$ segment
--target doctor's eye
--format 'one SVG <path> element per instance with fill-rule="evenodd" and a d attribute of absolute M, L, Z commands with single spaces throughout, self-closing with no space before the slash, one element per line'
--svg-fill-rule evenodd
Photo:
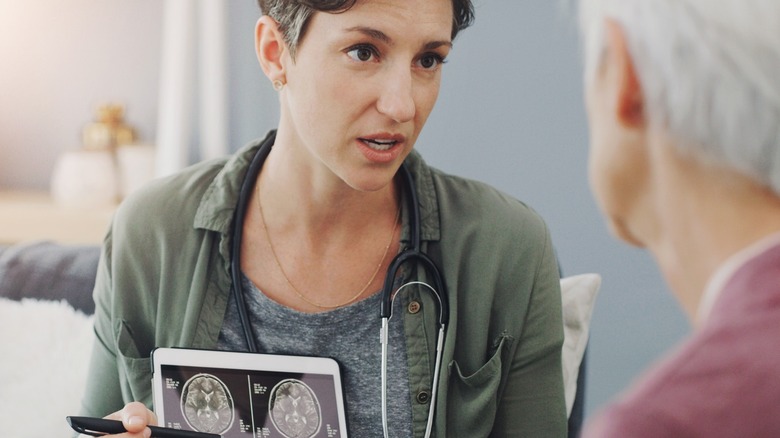
<path fill-rule="evenodd" d="M 360 45 L 349 48 L 346 53 L 353 61 L 362 62 L 367 62 L 373 60 L 377 60 L 371 58 L 378 58 L 378 54 L 376 49 L 369 45 Z"/>
<path fill-rule="evenodd" d="M 444 63 L 446 63 L 446 59 L 440 55 L 435 53 L 429 53 L 423 55 L 418 59 L 417 64 L 420 67 L 425 70 L 434 70 Z"/>

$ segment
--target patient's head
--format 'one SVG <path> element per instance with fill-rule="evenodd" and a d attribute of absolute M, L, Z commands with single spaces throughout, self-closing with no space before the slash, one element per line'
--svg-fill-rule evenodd
<path fill-rule="evenodd" d="M 769 0 L 579 0 L 581 25 L 585 42 L 586 81 L 590 82 L 604 60 L 607 29 L 605 19 L 611 19 L 623 32 L 644 96 L 644 108 L 650 123 L 661 128 L 674 139 L 674 143 L 681 151 L 693 153 L 696 158 L 727 166 L 753 177 L 780 194 L 780 60 L 780 1 Z"/>

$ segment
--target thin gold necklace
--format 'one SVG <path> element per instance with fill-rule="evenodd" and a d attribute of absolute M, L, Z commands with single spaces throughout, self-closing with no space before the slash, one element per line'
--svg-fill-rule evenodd
<path fill-rule="evenodd" d="M 396 229 L 399 221 L 401 209 L 399 205 L 391 232 L 389 240 L 384 250 L 383 255 L 370 278 L 363 288 L 354 295 L 344 302 L 333 305 L 323 304 L 309 299 L 294 286 L 282 266 L 276 253 L 269 234 L 260 200 L 259 184 L 256 184 L 256 191 L 257 203 L 263 227 L 264 232 L 276 264 L 287 283 L 300 299 L 313 306 L 324 309 L 333 309 L 345 306 L 355 301 L 365 292 L 375 279 L 387 255 L 392 244 Z"/>

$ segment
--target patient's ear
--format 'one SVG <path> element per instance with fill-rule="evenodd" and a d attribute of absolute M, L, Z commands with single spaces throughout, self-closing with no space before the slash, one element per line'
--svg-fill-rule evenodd
<path fill-rule="evenodd" d="M 255 47 L 258 60 L 263 71 L 272 82 L 276 80 L 284 80 L 285 73 L 283 56 L 287 50 L 287 46 L 277 23 L 274 19 L 267 15 L 263 15 L 257 22 L 255 32 Z"/>
<path fill-rule="evenodd" d="M 605 25 L 607 52 L 605 59 L 606 67 L 609 72 L 609 78 L 612 82 L 611 86 L 615 87 L 613 95 L 616 100 L 613 107 L 615 111 L 614 116 L 619 123 L 627 127 L 635 127 L 644 125 L 646 118 L 643 92 L 635 68 L 633 59 L 628 47 L 625 34 L 621 25 L 613 20 L 607 18 Z"/>

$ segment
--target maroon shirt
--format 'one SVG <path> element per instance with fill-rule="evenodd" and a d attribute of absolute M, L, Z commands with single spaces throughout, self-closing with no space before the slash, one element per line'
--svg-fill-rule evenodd
<path fill-rule="evenodd" d="M 635 384 L 631 389 L 587 424 L 582 438 L 635 437 L 780 437 L 780 245 L 775 245 L 752 258 L 734 272 L 717 298 L 704 324 L 686 341 Z"/>

